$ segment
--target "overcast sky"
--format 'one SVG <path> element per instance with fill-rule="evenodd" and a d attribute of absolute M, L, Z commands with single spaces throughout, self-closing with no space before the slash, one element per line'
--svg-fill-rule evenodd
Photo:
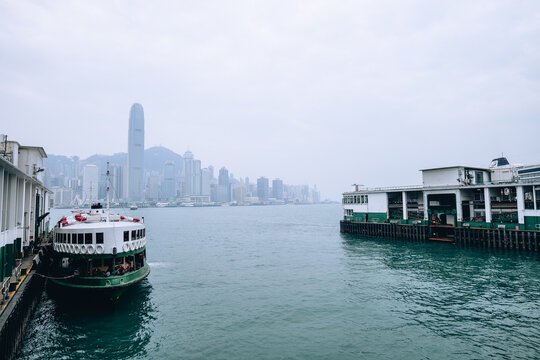
<path fill-rule="evenodd" d="M 420 168 L 458 164 L 488 166 L 490 160 L 504 152 L 511 162 L 540 163 L 540 1 L 215 1 L 0 1 L 0 132 L 23 144 L 43 146 L 48 154 L 87 156 L 127 151 L 128 116 L 131 103 L 140 102 L 145 110 L 146 148 L 160 144 L 182 154 L 189 148 L 205 165 L 226 166 L 237 177 L 281 177 L 286 183 L 318 185 L 324 198 L 338 199 L 354 182 L 371 186 L 420 184 Z"/>

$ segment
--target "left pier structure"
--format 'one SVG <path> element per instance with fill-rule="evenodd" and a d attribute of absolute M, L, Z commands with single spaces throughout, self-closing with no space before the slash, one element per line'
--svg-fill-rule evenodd
<path fill-rule="evenodd" d="M 24 146 L 15 141 L 8 141 L 7 136 L 0 135 L 0 300 L 0 358 L 13 359 L 21 344 L 27 324 L 43 290 L 44 280 L 41 276 L 34 277 L 35 269 L 40 260 L 39 246 L 49 233 L 49 211 L 52 192 L 43 185 L 43 160 L 47 155 L 42 147 L 34 146 Z"/>

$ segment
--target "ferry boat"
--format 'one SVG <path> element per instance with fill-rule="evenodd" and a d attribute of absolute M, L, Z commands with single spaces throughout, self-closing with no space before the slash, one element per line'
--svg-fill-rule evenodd
<path fill-rule="evenodd" d="M 356 231 L 365 224 L 388 224 L 429 226 L 428 236 L 429 240 L 453 241 L 455 232 L 461 228 L 487 230 L 492 229 L 520 231 L 532 231 L 531 236 L 537 237 L 536 232 L 540 231 L 540 165 L 525 165 L 510 164 L 505 157 L 493 159 L 488 168 L 483 168 L 460 165 L 426 169 L 422 169 L 422 185 L 376 188 L 365 188 L 357 184 L 352 192 L 344 192 L 342 201 L 344 212 L 342 223 L 342 232 Z"/>
<path fill-rule="evenodd" d="M 130 205 L 130 210 L 137 210 L 138 208 L 139 207 L 135 204 L 131 204 L 133 205 Z"/>
<path fill-rule="evenodd" d="M 128 287 L 141 281 L 149 275 L 150 269 L 146 259 L 146 246 L 147 240 L 144 220 L 110 213 L 108 201 L 107 208 L 103 209 L 101 204 L 93 205 L 89 211 L 81 211 L 60 219 L 54 229 L 52 263 L 49 279 L 55 287 L 72 293 L 103 300 L 116 301 Z M 109 188 L 107 184 L 107 196 L 109 197 Z"/>

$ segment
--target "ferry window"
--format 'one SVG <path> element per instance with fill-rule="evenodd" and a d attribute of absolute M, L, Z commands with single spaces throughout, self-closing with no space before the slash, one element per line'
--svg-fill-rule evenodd
<path fill-rule="evenodd" d="M 484 180 L 483 173 L 479 171 L 476 171 L 475 175 L 476 179 L 475 183 L 478 184 L 483 184 L 484 182 Z"/>
<path fill-rule="evenodd" d="M 131 235 L 131 239 L 134 240 L 136 239 L 136 230 L 132 230 Z"/>
<path fill-rule="evenodd" d="M 74 245 L 76 243 L 82 244 L 83 242 L 83 240 L 84 234 L 80 233 L 81 234 L 73 234 L 73 241 Z"/>
<path fill-rule="evenodd" d="M 84 243 L 87 244 L 92 244 L 92 233 L 85 233 L 84 236 L 85 234 Z"/>
<path fill-rule="evenodd" d="M 365 203 L 368 203 L 368 195 L 365 195 Z"/>
<path fill-rule="evenodd" d="M 103 233 L 96 233 L 96 244 L 103 244 L 104 242 L 104 238 Z"/>
<path fill-rule="evenodd" d="M 124 240 L 125 242 L 129 241 L 129 231 L 124 231 Z"/>
<path fill-rule="evenodd" d="M 145 229 L 143 229 L 143 237 L 145 237 Z"/>
<path fill-rule="evenodd" d="M 362 194 L 361 198 L 361 202 L 363 205 L 364 201 L 364 197 Z"/>

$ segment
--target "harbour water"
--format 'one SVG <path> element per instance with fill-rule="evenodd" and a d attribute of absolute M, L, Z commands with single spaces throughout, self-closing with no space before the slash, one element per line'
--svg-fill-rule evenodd
<path fill-rule="evenodd" d="M 484 359 L 493 358 L 531 359 L 540 357 L 540 262 L 537 254 L 489 249 L 462 248 L 449 244 L 359 238 L 338 233 L 342 210 L 339 205 L 190 208 L 148 208 L 126 213 L 145 217 L 148 239 L 147 252 L 152 271 L 149 278 L 126 293 L 115 309 L 97 309 L 90 304 L 64 303 L 45 294 L 28 329 L 19 359 L 362 359 L 409 359 Z M 53 217 L 66 212 L 54 210 Z"/>

